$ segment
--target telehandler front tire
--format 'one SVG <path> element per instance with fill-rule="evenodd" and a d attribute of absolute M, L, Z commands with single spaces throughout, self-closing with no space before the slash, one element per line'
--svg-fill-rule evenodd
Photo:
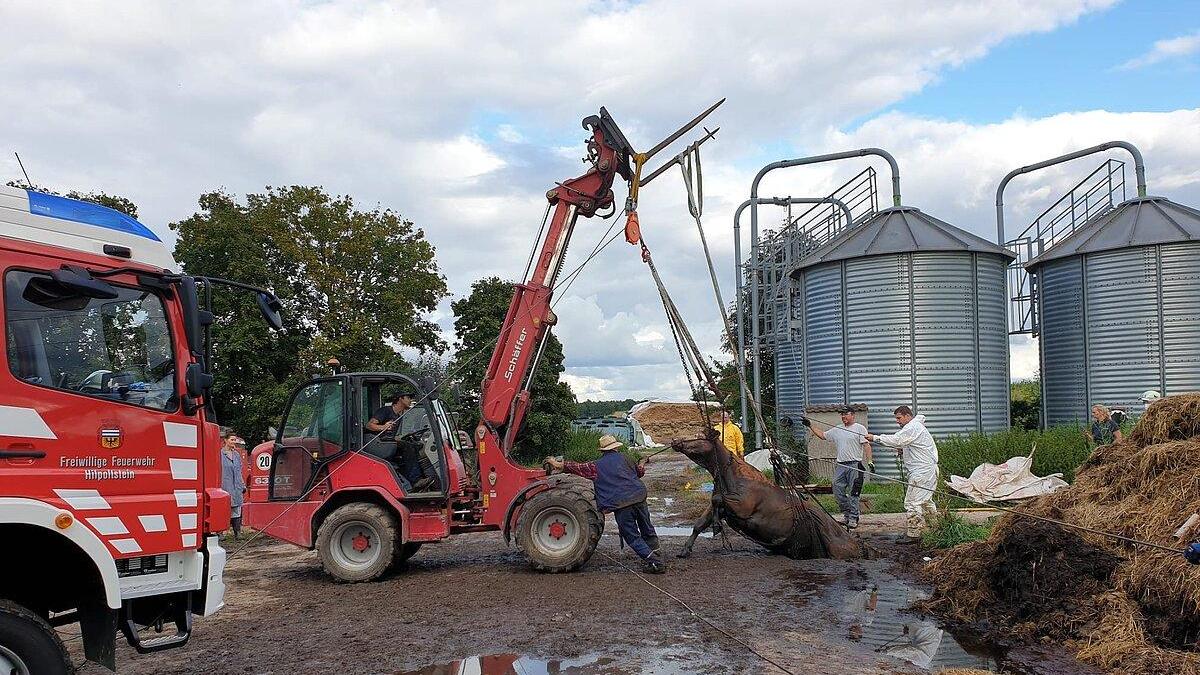
<path fill-rule="evenodd" d="M 322 523 L 318 531 L 316 545 L 323 567 L 328 574 L 341 581 L 348 582 L 362 582 L 375 580 L 391 567 L 396 556 L 399 536 L 396 520 L 389 512 L 374 504 L 364 503 L 351 503 L 337 508 Z"/>
<path fill-rule="evenodd" d="M 604 516 L 596 506 L 590 484 L 572 481 L 560 483 L 535 495 L 521 507 L 516 524 L 516 542 L 533 567 L 540 571 L 554 573 L 575 571 L 584 565 L 591 557 L 598 543 L 604 527 Z"/>

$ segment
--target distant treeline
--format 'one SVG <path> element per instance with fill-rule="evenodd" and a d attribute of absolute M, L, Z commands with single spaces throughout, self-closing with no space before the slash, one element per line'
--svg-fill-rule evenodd
<path fill-rule="evenodd" d="M 614 400 L 596 401 L 586 400 L 577 403 L 579 418 L 605 417 L 615 412 L 625 412 L 641 401 L 636 399 L 627 399 L 623 400 Z"/>

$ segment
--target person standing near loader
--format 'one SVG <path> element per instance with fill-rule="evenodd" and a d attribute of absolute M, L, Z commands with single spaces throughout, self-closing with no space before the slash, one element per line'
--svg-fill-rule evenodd
<path fill-rule="evenodd" d="M 867 439 L 895 449 L 902 457 L 901 461 L 907 473 L 907 487 L 904 502 L 907 518 L 906 534 L 912 540 L 918 539 L 924 526 L 931 525 L 936 515 L 936 508 L 933 501 L 933 490 L 937 487 L 938 473 L 938 450 L 933 438 L 924 425 L 925 415 L 914 416 L 910 406 L 900 405 L 894 411 L 894 417 L 901 430 L 895 434 L 867 434 Z"/>
<path fill-rule="evenodd" d="M 851 530 L 858 526 L 860 511 L 860 497 L 866 473 L 864 463 L 873 467 L 870 443 L 866 441 L 867 430 L 863 425 L 856 422 L 854 410 L 848 406 L 840 409 L 842 425 L 833 427 L 823 431 L 813 425 L 809 418 L 801 416 L 801 422 L 817 437 L 833 443 L 837 450 L 836 463 L 833 474 L 832 489 L 835 498 L 842 512 L 844 525 Z"/>
<path fill-rule="evenodd" d="M 244 478 L 245 441 L 233 433 L 231 429 L 225 428 L 222 432 L 223 442 L 221 450 L 222 476 L 222 489 L 230 495 L 231 511 L 230 524 L 235 539 L 239 539 L 242 526 L 242 511 L 246 489 Z"/>
<path fill-rule="evenodd" d="M 544 462 L 555 468 L 593 481 L 597 507 L 604 513 L 613 513 L 621 539 L 642 559 L 644 572 L 660 574 L 665 572 L 665 566 L 660 557 L 658 537 L 650 520 L 650 514 L 646 503 L 647 489 L 641 478 L 645 473 L 646 457 L 635 463 L 620 451 L 624 445 L 610 434 L 599 438 L 600 459 L 587 463 L 567 462 L 551 457 Z"/>
<path fill-rule="evenodd" d="M 743 433 L 739 427 L 733 422 L 728 411 L 722 411 L 721 416 L 721 422 L 712 428 L 718 432 L 720 442 L 735 456 L 740 459 L 744 459 L 744 438 Z"/>

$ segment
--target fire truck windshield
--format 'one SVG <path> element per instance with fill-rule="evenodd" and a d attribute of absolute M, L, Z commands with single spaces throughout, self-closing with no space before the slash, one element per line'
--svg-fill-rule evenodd
<path fill-rule="evenodd" d="M 12 269 L 5 276 L 5 310 L 8 336 L 8 355 L 11 371 L 19 378 L 29 383 L 161 410 L 173 410 L 179 405 L 175 386 L 175 358 L 170 331 L 162 299 L 149 289 L 111 284 L 117 298 L 92 298 L 62 293 L 48 294 L 43 291 L 50 280 L 46 275 Z"/>

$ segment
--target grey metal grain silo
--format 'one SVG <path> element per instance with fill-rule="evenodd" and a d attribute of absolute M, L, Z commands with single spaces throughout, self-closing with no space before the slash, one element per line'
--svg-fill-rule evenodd
<path fill-rule="evenodd" d="M 868 427 L 878 434 L 896 428 L 890 411 L 903 403 L 928 417 L 926 424 L 935 436 L 1007 428 L 1009 421 L 1008 355 L 1006 325 L 1005 270 L 1012 255 L 1007 250 L 910 206 L 887 208 L 841 234 L 801 261 L 793 275 L 793 317 L 801 317 L 795 368 L 801 370 L 805 404 L 864 403 L 870 408 Z"/>
<path fill-rule="evenodd" d="M 1136 408 L 1142 391 L 1157 390 L 1165 394 L 1200 390 L 1200 211 L 1165 198 L 1148 196 L 1129 200 L 1091 220 L 1024 266 L 1033 275 L 1038 319 L 1044 419 L 1047 425 L 1086 421 L 1093 403 Z"/>
<path fill-rule="evenodd" d="M 1162 197 L 1148 196 L 1144 160 L 1138 148 L 1126 141 L 1111 141 L 1015 169 L 1000 181 L 996 195 L 998 238 L 1005 238 L 1003 197 L 1006 186 L 1018 176 L 1094 154 L 1120 149 L 1133 157 L 1138 197 L 1125 200 L 1125 163 L 1109 158 L 1005 245 L 1019 256 L 1010 268 L 1008 294 L 1012 302 L 1010 333 L 1038 336 L 1042 395 L 1042 417 L 1044 426 L 1087 421 L 1093 403 L 1139 410 L 1139 398 L 1147 389 L 1169 394 L 1200 390 L 1200 211 Z"/>

